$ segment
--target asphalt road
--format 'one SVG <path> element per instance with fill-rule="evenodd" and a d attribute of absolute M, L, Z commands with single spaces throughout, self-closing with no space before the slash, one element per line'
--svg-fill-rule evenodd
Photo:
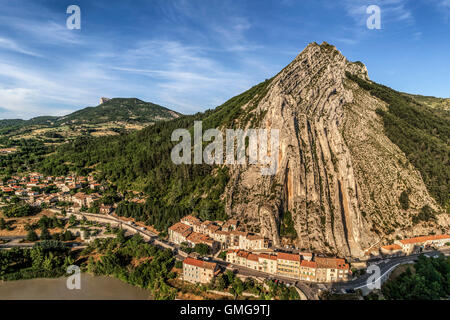
<path fill-rule="evenodd" d="M 422 254 L 432 255 L 442 254 L 442 253 L 447 255 L 450 254 L 450 249 L 443 249 L 445 250 L 433 251 L 429 251 L 417 254 L 412 254 L 412 255 L 382 259 L 378 260 L 376 264 L 380 267 L 381 275 L 382 275 L 386 272 L 391 268 L 398 264 L 416 261 L 418 256 Z M 362 276 L 361 276 L 354 280 L 349 281 L 342 283 L 334 283 L 331 288 L 339 290 L 344 289 L 344 290 L 349 289 L 354 289 L 363 286 L 367 285 L 367 279 L 372 275 L 368 273 Z"/>
<path fill-rule="evenodd" d="M 210 259 L 211 262 L 215 262 L 222 267 L 236 270 L 238 274 L 251 277 L 278 280 L 286 284 L 294 285 L 304 293 L 308 300 L 318 300 L 318 283 L 313 283 L 305 282 L 298 280 L 277 275 L 267 273 L 240 266 L 230 264 L 222 260 Z M 141 230 L 140 227 L 131 225 L 120 219 L 110 215 L 100 215 L 80 213 L 87 218 L 99 218 L 116 223 L 122 223 L 139 234 L 147 236 L 153 244 L 163 248 L 168 248 L 176 252 L 175 257 L 179 260 L 186 258 L 178 253 L 179 247 L 166 241 L 159 239 L 157 235 L 148 230 Z M 414 254 L 407 256 L 395 257 L 383 259 L 374 259 L 367 262 L 370 264 L 377 264 L 380 268 L 381 276 L 391 268 L 401 263 L 411 262 L 415 261 L 420 254 L 425 254 L 434 255 L 443 253 L 447 255 L 450 254 L 450 248 L 445 250 L 424 252 L 419 254 Z M 331 289 L 340 290 L 353 289 L 367 285 L 367 280 L 372 274 L 366 274 L 354 280 L 331 284 Z M 11 242 L 17 242 L 24 237 L 2 237 L 11 241 L 8 244 L 0 245 L 0 248 L 5 248 L 13 246 L 27 246 L 30 244 L 16 243 Z M 323 285 L 330 287 L 329 283 Z"/>

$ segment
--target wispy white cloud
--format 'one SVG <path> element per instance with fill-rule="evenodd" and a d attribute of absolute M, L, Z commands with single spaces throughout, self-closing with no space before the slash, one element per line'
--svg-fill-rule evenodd
<path fill-rule="evenodd" d="M 237 72 L 232 71 L 217 60 L 208 57 L 209 47 L 188 46 L 176 41 L 153 40 L 143 42 L 125 52 L 119 57 L 115 57 L 115 65 L 109 67 L 110 69 L 142 76 L 156 80 L 154 94 L 159 100 L 186 110 L 185 112 L 196 112 L 202 107 L 213 107 L 222 102 L 229 97 L 230 92 L 237 93 L 245 89 L 255 81 L 252 74 L 241 70 Z M 206 101 L 208 105 L 203 105 Z"/>
<path fill-rule="evenodd" d="M 32 56 L 37 57 L 42 57 L 41 55 L 32 51 L 26 49 L 21 46 L 14 41 L 10 39 L 0 37 L 0 48 L 16 52 L 23 54 Z"/>
<path fill-rule="evenodd" d="M 137 41 L 124 44 L 114 35 L 112 39 L 99 37 L 96 33 L 66 30 L 64 16 L 45 10 L 34 16 L 20 17 L 20 11 L 3 15 L 0 24 L 6 26 L 9 30 L 24 37 L 31 49 L 21 47 L 14 42 L 0 41 L 0 45 L 27 55 L 35 54 L 35 49 L 43 47 L 47 50 L 49 63 L 45 66 L 31 62 L 17 60 L 0 54 L 0 107 L 26 117 L 42 114 L 59 114 L 72 108 L 96 104 L 99 96 L 134 96 L 163 105 L 183 113 L 192 113 L 219 105 L 235 94 L 239 93 L 276 72 L 279 66 L 270 69 L 270 63 L 261 60 L 259 54 L 263 47 L 251 41 L 247 34 L 253 27 L 248 18 L 240 14 L 232 3 L 216 2 L 222 11 L 213 18 L 209 9 L 202 2 L 184 1 L 175 1 L 168 3 L 164 1 L 160 11 L 170 25 L 170 32 L 159 36 L 137 37 Z M 186 28 L 186 19 L 209 27 L 204 29 Z M 77 53 L 71 53 L 72 47 Z M 45 12 L 46 18 L 41 18 Z"/>

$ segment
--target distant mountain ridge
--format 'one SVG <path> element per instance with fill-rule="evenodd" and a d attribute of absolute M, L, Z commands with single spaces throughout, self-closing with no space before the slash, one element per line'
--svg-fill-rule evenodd
<path fill-rule="evenodd" d="M 111 121 L 125 121 L 130 123 L 141 122 L 151 122 L 176 118 L 181 114 L 156 104 L 145 102 L 136 98 L 113 98 L 95 107 L 88 107 L 74 112 L 66 116 L 60 117 L 56 120 L 59 123 L 76 123 L 81 122 L 86 123 L 99 123 Z"/>
<path fill-rule="evenodd" d="M 27 137 L 33 136 L 36 129 L 40 134 L 43 129 L 49 131 L 65 136 L 69 135 L 66 131 L 78 131 L 83 130 L 88 133 L 100 131 L 107 135 L 129 130 L 141 129 L 146 126 L 159 121 L 164 121 L 178 118 L 181 114 L 159 105 L 141 100 L 136 98 L 113 98 L 101 100 L 105 102 L 95 107 L 87 107 L 64 116 L 40 116 L 28 120 L 16 119 L 8 119 L 0 120 L 0 135 L 6 136 Z M 74 133 L 69 136 L 79 135 Z M 70 130 L 66 130 L 68 125 Z"/>
<path fill-rule="evenodd" d="M 159 105 L 141 100 L 136 98 L 113 98 L 94 107 L 86 107 L 64 116 L 40 116 L 32 118 L 28 120 L 18 119 L 6 119 L 0 120 L 0 127 L 20 125 L 57 124 L 69 122 L 72 123 L 101 123 L 111 121 L 141 122 L 140 121 L 152 122 L 156 120 L 166 120 L 179 117 L 181 114 Z"/>

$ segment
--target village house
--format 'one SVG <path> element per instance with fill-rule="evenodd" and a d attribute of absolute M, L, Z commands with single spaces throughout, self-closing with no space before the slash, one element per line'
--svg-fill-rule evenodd
<path fill-rule="evenodd" d="M 308 252 L 299 252 L 299 256 L 300 255 L 302 260 L 312 261 L 313 259 L 313 254 Z"/>
<path fill-rule="evenodd" d="M 204 234 L 196 232 L 191 232 L 186 238 L 187 243 L 192 247 L 195 247 L 195 245 L 200 244 L 204 244 L 210 247 L 211 253 L 215 253 L 220 247 L 218 243 L 208 236 Z"/>
<path fill-rule="evenodd" d="M 69 192 L 71 190 L 67 185 L 63 184 L 57 184 L 57 187 L 63 192 Z"/>
<path fill-rule="evenodd" d="M 284 253 L 268 254 L 264 253 L 254 254 L 244 250 L 235 249 L 227 251 L 226 258 L 227 262 L 271 274 L 276 274 L 287 277 L 306 281 L 319 282 L 328 282 L 343 281 L 347 280 L 350 272 L 348 263 L 347 265 L 344 259 L 332 258 L 323 258 L 317 257 L 316 261 L 308 260 L 302 260 L 299 254 Z M 310 256 L 305 254 L 308 258 Z"/>
<path fill-rule="evenodd" d="M 390 256 L 398 256 L 402 254 L 403 254 L 402 248 L 400 245 L 396 244 L 392 244 L 392 245 L 381 246 L 380 251 L 383 255 Z"/>
<path fill-rule="evenodd" d="M 72 196 L 71 201 L 75 204 L 81 207 L 87 205 L 87 199 L 86 201 L 87 196 L 86 194 L 79 192 Z"/>
<path fill-rule="evenodd" d="M 317 265 L 316 274 L 316 281 L 321 282 L 329 282 L 344 281 L 348 280 L 348 276 L 350 271 L 349 265 L 345 263 L 345 259 L 333 258 L 316 257 L 315 261 Z"/>
<path fill-rule="evenodd" d="M 72 196 L 71 201 L 76 205 L 81 207 L 83 206 L 90 207 L 93 203 L 95 201 L 100 199 L 100 196 L 97 194 L 92 194 L 88 195 L 81 192 L 79 192 Z"/>
<path fill-rule="evenodd" d="M 224 223 L 223 227 L 222 225 L 222 230 L 225 231 L 232 231 L 236 230 L 238 225 L 238 221 L 234 219 L 231 219 Z"/>
<path fill-rule="evenodd" d="M 273 274 L 277 274 L 277 257 L 278 256 L 269 254 L 262 253 L 258 255 L 259 266 L 259 270 L 265 272 Z"/>
<path fill-rule="evenodd" d="M 101 196 L 97 193 L 92 193 L 94 194 L 87 195 L 86 199 L 86 203 L 89 208 L 93 203 L 101 198 Z"/>
<path fill-rule="evenodd" d="M 169 241 L 170 241 L 176 244 L 181 244 L 184 242 L 188 243 L 187 242 L 187 238 L 192 232 L 192 227 L 183 223 L 179 222 L 168 228 Z"/>
<path fill-rule="evenodd" d="M 109 214 L 113 211 L 113 207 L 109 205 L 104 205 L 100 206 L 100 210 L 99 208 L 101 214 Z"/>
<path fill-rule="evenodd" d="M 240 241 L 240 247 L 241 249 L 252 250 L 258 250 L 267 249 L 268 247 L 268 241 L 262 237 L 257 235 L 249 234 L 244 238 L 243 238 L 241 243 L 241 238 Z"/>
<path fill-rule="evenodd" d="M 194 283 L 200 283 L 205 284 L 210 283 L 213 278 L 219 273 L 219 269 L 217 263 L 208 262 L 188 257 L 183 261 L 183 280 Z"/>
<path fill-rule="evenodd" d="M 10 193 L 15 192 L 13 191 L 15 190 L 10 187 L 3 187 L 2 190 L 4 193 Z"/>
<path fill-rule="evenodd" d="M 307 260 L 301 260 L 299 273 L 299 277 L 301 280 L 308 281 L 316 281 L 316 277 L 317 263 L 313 261 Z"/>
<path fill-rule="evenodd" d="M 238 231 L 230 231 L 229 234 L 229 246 L 230 248 L 246 250 L 258 250 L 267 249 L 269 246 L 267 239 L 257 235 L 250 234 L 246 232 Z"/>
<path fill-rule="evenodd" d="M 428 246 L 443 247 L 446 243 L 450 243 L 450 235 L 431 235 L 429 236 L 423 236 L 405 239 L 397 241 L 396 242 L 402 249 L 403 253 L 409 254 L 413 252 L 415 248 Z"/>
<path fill-rule="evenodd" d="M 193 228 L 194 231 L 199 232 L 201 224 L 201 222 L 199 219 L 192 215 L 188 215 L 188 216 L 183 217 L 180 221 L 185 224 Z"/>
<path fill-rule="evenodd" d="M 209 234 L 208 228 L 214 225 L 212 221 L 207 220 L 203 222 L 202 222 L 199 227 L 198 231 L 193 230 L 196 232 L 198 232 L 204 234 Z"/>
<path fill-rule="evenodd" d="M 25 189 L 18 189 L 13 193 L 17 196 L 23 196 L 27 195 L 27 193 Z"/>
<path fill-rule="evenodd" d="M 251 250 L 257 250 L 266 249 L 270 246 L 268 240 L 262 237 L 244 232 L 235 230 L 238 224 L 237 220 L 229 220 L 221 226 L 219 221 L 219 223 L 207 220 L 202 222 L 196 217 L 192 215 L 184 216 L 179 222 L 190 227 L 191 227 L 193 232 L 197 234 L 201 234 L 208 237 L 207 240 L 202 240 L 204 244 L 208 243 L 215 250 L 216 246 L 223 249 L 228 248 Z M 203 239 L 201 236 L 195 234 L 191 236 L 191 242 L 193 243 L 199 239 Z"/>
<path fill-rule="evenodd" d="M 277 270 L 278 274 L 289 277 L 294 278 L 298 278 L 299 276 L 300 259 L 300 255 L 296 254 L 286 253 L 278 253 L 277 256 Z"/>
<path fill-rule="evenodd" d="M 93 190 L 98 189 L 102 186 L 100 184 L 96 183 L 91 183 L 90 185 L 90 189 Z"/>
<path fill-rule="evenodd" d="M 58 202 L 58 197 L 56 196 L 51 195 L 49 196 L 44 197 L 43 201 L 48 204 L 54 203 Z"/>
<path fill-rule="evenodd" d="M 220 227 L 217 225 L 213 223 L 209 225 L 206 229 L 206 235 L 207 233 L 210 237 L 214 237 L 214 234 L 220 230 Z"/>
<path fill-rule="evenodd" d="M 212 238 L 221 244 L 221 248 L 224 249 L 228 247 L 230 237 L 229 232 L 220 230 L 219 230 L 214 233 L 213 232 Z"/>

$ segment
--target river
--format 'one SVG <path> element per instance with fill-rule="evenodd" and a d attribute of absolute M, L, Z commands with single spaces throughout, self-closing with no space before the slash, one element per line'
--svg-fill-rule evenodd
<path fill-rule="evenodd" d="M 109 277 L 97 277 L 87 274 L 81 274 L 81 289 L 77 289 L 69 290 L 66 285 L 67 278 L 47 279 L 36 279 L 0 282 L 0 300 L 94 300 L 98 299 L 103 300 L 146 300 L 151 299 L 150 292 L 123 282 L 115 278 Z"/>

